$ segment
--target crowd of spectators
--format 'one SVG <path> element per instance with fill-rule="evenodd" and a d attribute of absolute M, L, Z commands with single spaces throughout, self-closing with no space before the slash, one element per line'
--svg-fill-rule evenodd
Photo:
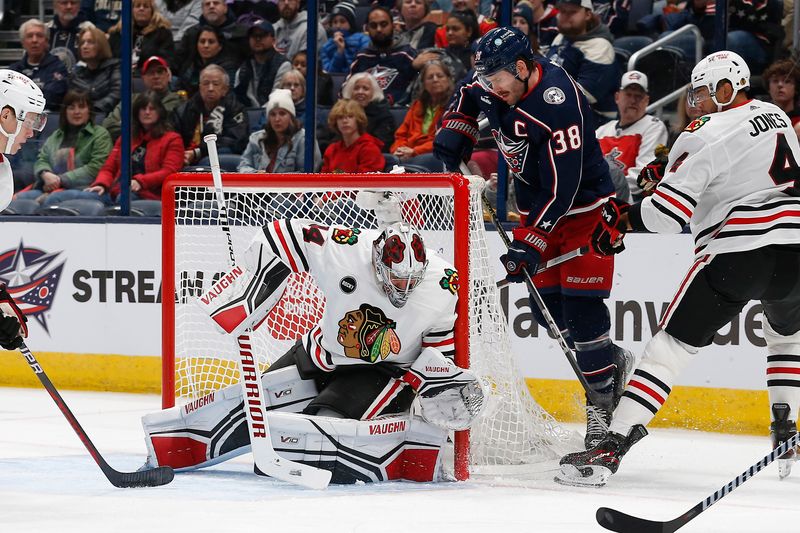
<path fill-rule="evenodd" d="M 320 3 L 316 95 L 306 95 L 308 17 L 302 0 L 132 0 L 133 126 L 133 198 L 158 199 L 163 178 L 175 169 L 208 164 L 203 135 L 216 133 L 220 154 L 234 156 L 239 172 L 303 172 L 307 106 L 317 105 L 315 172 L 372 172 L 400 163 L 434 171 L 442 168 L 429 152 L 440 118 L 455 88 L 471 79 L 475 41 L 497 25 L 499 3 L 488 0 L 331 0 Z M 90 196 L 111 205 L 118 195 L 121 80 L 120 63 L 122 25 L 118 3 L 87 0 L 54 0 L 52 20 L 27 20 L 18 27 L 24 57 L 9 67 L 26 74 L 43 89 L 53 126 L 15 160 L 18 197 L 47 205 L 69 198 Z M 669 125 L 645 113 L 654 90 L 662 90 L 660 72 L 626 72 L 627 57 L 640 48 L 690 23 L 700 27 L 705 52 L 710 50 L 715 26 L 713 0 L 658 0 L 643 13 L 638 0 L 518 0 L 513 7 L 512 24 L 529 36 L 537 54 L 566 68 L 589 100 L 603 151 L 617 181 L 619 196 L 637 198 L 635 174 L 652 156 L 655 145 L 670 142 L 695 113 L 681 100 Z M 787 21 L 781 0 L 730 0 L 729 48 L 744 56 L 761 88 L 760 97 L 771 100 L 788 113 L 800 134 L 800 117 L 796 89 L 800 72 L 788 53 Z M 689 69 L 694 62 L 694 38 L 688 33 L 669 45 Z M 489 178 L 498 161 L 496 151 L 476 151 L 474 168 Z"/>

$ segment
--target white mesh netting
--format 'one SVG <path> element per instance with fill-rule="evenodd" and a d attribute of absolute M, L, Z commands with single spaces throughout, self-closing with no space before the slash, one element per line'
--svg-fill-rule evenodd
<path fill-rule="evenodd" d="M 469 287 L 462 287 L 462 297 L 469 296 L 469 332 L 457 332 L 469 337 L 470 366 L 491 383 L 491 398 L 483 415 L 470 431 L 470 461 L 472 472 L 480 472 L 481 468 L 502 465 L 540 464 L 554 459 L 574 444 L 574 434 L 563 429 L 533 400 L 523 379 L 516 370 L 505 318 L 501 310 L 487 240 L 480 197 L 484 179 L 472 179 L 470 183 L 470 229 L 468 235 L 457 235 L 454 229 L 454 198 L 452 189 L 391 188 L 391 192 L 402 202 L 404 218 L 418 225 L 428 246 L 453 263 L 456 242 L 469 244 Z M 174 367 L 165 367 L 164 371 L 175 375 L 175 404 L 181 404 L 236 382 L 238 351 L 234 339 L 218 333 L 193 300 L 228 268 L 227 241 L 219 225 L 213 188 L 209 186 L 181 186 L 175 188 L 174 274 L 175 288 L 174 333 Z M 366 229 L 378 227 L 373 212 L 357 206 L 353 200 L 356 191 L 345 192 L 334 187 L 292 189 L 271 187 L 265 174 L 262 185 L 243 187 L 224 186 L 235 251 L 243 251 L 260 227 L 278 218 L 293 217 L 309 218 L 323 224 Z M 293 274 L 283 297 L 251 339 L 263 369 L 280 356 L 320 318 L 325 300 L 309 274 Z"/>

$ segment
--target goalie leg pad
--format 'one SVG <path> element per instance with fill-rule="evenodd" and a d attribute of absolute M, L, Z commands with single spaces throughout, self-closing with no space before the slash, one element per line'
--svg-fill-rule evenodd
<path fill-rule="evenodd" d="M 440 480 L 442 462 L 442 449 L 447 439 L 447 431 L 430 425 L 418 417 L 410 415 L 387 416 L 377 420 L 363 421 L 278 412 L 272 412 L 268 415 L 274 449 L 285 458 L 332 471 L 331 483 L 345 484 L 399 480 L 427 482 Z"/>
<path fill-rule="evenodd" d="M 243 261 L 221 276 L 211 289 L 195 301 L 203 309 L 224 332 L 238 337 L 248 328 L 256 328 L 265 319 L 267 314 L 280 299 L 286 287 L 291 271 L 271 250 L 267 244 L 257 237 L 245 252 Z"/>
<path fill-rule="evenodd" d="M 180 471 L 206 467 L 247 452 L 249 448 L 249 439 L 243 406 L 241 385 L 235 384 L 183 405 L 146 415 L 141 419 L 149 454 L 148 463 L 152 466 L 168 465 Z M 317 394 L 317 389 L 313 380 L 302 380 L 296 367 L 290 366 L 262 374 L 262 383 L 267 409 L 294 412 L 301 412 Z"/>

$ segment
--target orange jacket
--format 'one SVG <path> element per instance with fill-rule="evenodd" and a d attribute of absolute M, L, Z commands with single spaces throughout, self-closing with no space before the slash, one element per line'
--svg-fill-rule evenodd
<path fill-rule="evenodd" d="M 427 133 L 423 133 L 422 128 L 424 116 L 423 106 L 420 100 L 415 100 L 406 115 L 403 122 L 395 134 L 395 141 L 390 150 L 391 154 L 398 148 L 403 146 L 411 148 L 415 151 L 415 155 L 419 155 L 432 152 L 434 139 L 437 127 L 444 111 L 444 105 L 438 108 Z"/>

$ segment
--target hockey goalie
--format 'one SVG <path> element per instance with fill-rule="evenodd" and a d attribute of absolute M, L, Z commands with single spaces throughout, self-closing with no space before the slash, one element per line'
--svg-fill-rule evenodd
<path fill-rule="evenodd" d="M 374 231 L 324 226 L 309 220 L 282 219 L 263 227 L 246 251 L 241 261 L 198 300 L 201 306 L 224 334 L 237 336 L 250 328 L 257 328 L 281 296 L 291 273 L 309 272 L 327 299 L 321 320 L 270 366 L 261 379 L 267 404 L 268 422 L 274 450 L 288 459 L 332 471 L 332 483 L 374 482 L 398 479 L 420 481 L 445 479 L 442 458 L 449 431 L 468 428 L 484 405 L 484 386 L 474 374 L 453 364 L 455 323 L 459 284 L 456 269 L 425 246 L 420 232 L 410 223 L 393 221 Z M 143 417 L 150 465 L 168 465 L 179 471 L 209 466 L 249 451 L 249 438 L 241 386 L 233 385 L 190 403 Z"/>

